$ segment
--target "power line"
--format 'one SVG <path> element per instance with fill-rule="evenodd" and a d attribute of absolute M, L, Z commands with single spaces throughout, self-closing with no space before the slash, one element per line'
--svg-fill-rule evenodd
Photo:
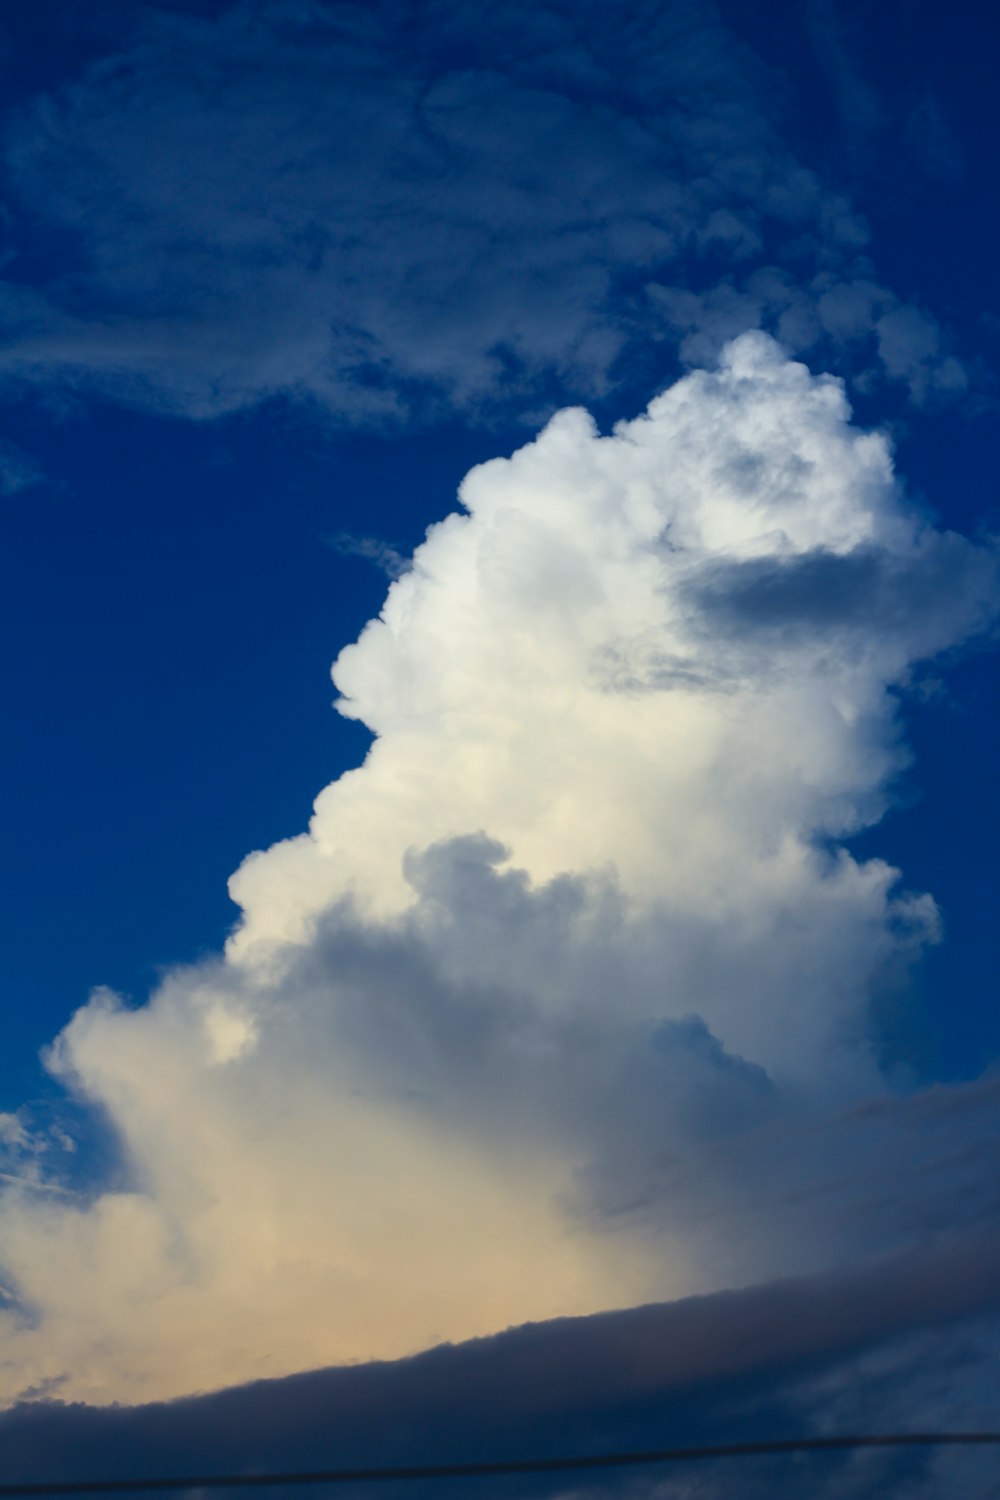
<path fill-rule="evenodd" d="M 821 1437 L 540 1458 L 466 1463 L 345 1468 L 311 1471 L 88 1480 L 74 1480 L 0 1484 L 0 1500 L 27 1500 L 31 1497 L 193 1489 L 221 1489 L 329 1483 L 343 1484 L 538 1474 L 714 1459 L 879 1448 L 953 1446 L 1000 1446 L 1000 1432 L 967 1432 L 963 1433 L 912 1433 Z"/>

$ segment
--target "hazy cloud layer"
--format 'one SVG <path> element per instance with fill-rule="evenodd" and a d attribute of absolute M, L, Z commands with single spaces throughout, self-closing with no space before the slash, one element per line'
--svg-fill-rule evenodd
<path fill-rule="evenodd" d="M 6 1288 L 0 1395 L 47 1390 L 96 1401 L 165 1396 L 337 1361 L 389 1356 L 517 1323 L 733 1286 L 932 1242 L 943 1233 L 997 1231 L 997 1086 L 991 1082 L 913 1095 L 878 1018 L 939 926 L 932 898 L 908 892 L 884 862 L 857 862 L 836 841 L 877 819 L 904 759 L 893 696 L 919 662 L 986 628 L 996 608 L 995 553 L 932 527 L 904 506 L 884 439 L 852 427 L 841 384 L 791 361 L 764 334 L 747 334 L 727 348 L 718 371 L 691 374 L 603 438 L 583 411 L 562 411 L 531 445 L 473 470 L 461 489 L 465 509 L 432 528 L 377 618 L 334 664 L 343 709 L 377 734 L 365 763 L 321 792 L 310 832 L 248 859 L 232 883 L 245 915 L 223 959 L 170 974 L 148 1004 L 133 1010 L 98 992 L 53 1045 L 51 1071 L 104 1114 L 122 1146 L 117 1176 L 83 1193 L 56 1164 L 69 1155 L 15 1118 L 3 1124 L 11 1165 L 0 1225 Z"/>
<path fill-rule="evenodd" d="M 989 1385 L 996 1375 L 997 1240 L 995 1231 L 860 1268 L 675 1303 L 538 1325 L 393 1363 L 325 1370 L 168 1404 L 104 1409 L 33 1402 L 0 1416 L 0 1460 L 8 1480 L 235 1472 L 533 1457 L 863 1430 L 980 1429 L 989 1426 Z M 990 1496 L 995 1455 L 923 1451 L 833 1455 L 596 1472 L 461 1485 L 462 1494 L 725 1496 L 740 1500 L 772 1495 L 790 1483 L 816 1497 Z M 440 1483 L 410 1491 L 440 1494 Z"/>
<path fill-rule="evenodd" d="M 791 152 L 773 115 L 774 79 L 705 0 L 632 5 L 627 22 L 597 3 L 505 6 L 467 21 L 431 0 L 418 7 L 243 0 L 211 18 L 145 8 L 133 18 L 129 42 L 51 95 L 29 101 L 7 124 L 3 147 L 15 234 L 0 297 L 8 377 L 95 385 L 119 398 L 200 417 L 233 410 L 277 394 L 314 401 L 340 421 L 372 421 L 447 410 L 524 413 L 600 393 L 637 361 L 653 362 L 646 383 L 662 378 L 658 340 L 699 364 L 745 328 L 762 326 L 871 380 L 878 373 L 906 383 L 918 401 L 962 390 L 966 377 L 930 314 L 899 302 L 863 257 L 867 231 L 845 198 Z"/>

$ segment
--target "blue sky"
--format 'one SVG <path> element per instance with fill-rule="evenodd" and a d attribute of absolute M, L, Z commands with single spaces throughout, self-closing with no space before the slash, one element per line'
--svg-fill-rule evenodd
<path fill-rule="evenodd" d="M 771 1289 L 799 1277 L 818 1309 L 846 1267 L 926 1256 L 927 1286 L 984 1257 L 995 1233 L 996 869 L 997 388 L 995 14 L 974 3 L 919 14 L 903 4 L 410 5 L 278 0 L 124 6 L 54 3 L 3 21 L 0 451 L 8 716 L 3 783 L 11 878 L 3 911 L 0 1258 L 11 1359 L 2 1398 L 161 1399 L 583 1315 Z M 820 1391 L 844 1394 L 892 1365 L 930 1416 L 967 1412 L 997 1290 L 984 1272 L 968 1305 L 875 1328 L 862 1312 L 849 1352 L 825 1337 L 760 1378 L 758 1418 L 815 1425 Z M 721 1355 L 704 1419 L 732 1425 L 740 1406 Z M 947 1470 L 857 1479 L 930 1497 Z M 915 1370 L 933 1358 L 954 1364 L 953 1391 L 927 1390 Z M 184 1352 L 190 1323 L 209 1330 L 204 1357 Z M 614 1429 L 641 1436 L 645 1395 Z"/>

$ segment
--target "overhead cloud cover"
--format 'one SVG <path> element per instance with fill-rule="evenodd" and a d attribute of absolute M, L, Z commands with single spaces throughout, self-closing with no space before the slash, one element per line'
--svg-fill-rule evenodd
<path fill-rule="evenodd" d="M 7 378 L 100 389 L 131 402 L 205 418 L 277 396 L 311 399 L 343 422 L 397 421 L 430 413 L 552 410 L 554 391 L 588 399 L 679 354 L 699 364 L 740 331 L 760 325 L 866 379 L 900 381 L 921 401 L 963 391 L 969 377 L 933 316 L 890 291 L 868 257 L 868 228 L 845 194 L 799 158 L 783 129 L 777 75 L 750 52 L 707 0 L 630 4 L 627 18 L 596 2 L 499 7 L 467 14 L 454 5 L 326 4 L 246 0 L 212 16 L 169 7 L 135 10 L 125 43 L 67 84 L 27 101 L 9 121 L 2 146 L 7 190 L 18 209 L 0 304 Z"/>
<path fill-rule="evenodd" d="M 853 428 L 841 383 L 792 361 L 764 334 L 747 334 L 726 348 L 718 371 L 691 373 L 605 437 L 581 410 L 563 411 L 523 450 L 475 469 L 462 485 L 463 509 L 432 528 L 380 613 L 333 667 L 342 712 L 361 718 L 377 736 L 365 762 L 322 792 L 309 833 L 250 857 L 232 880 L 243 915 L 223 959 L 173 973 L 139 1010 L 98 992 L 53 1045 L 49 1068 L 108 1117 L 123 1152 L 118 1182 L 85 1198 L 62 1192 L 48 1152 L 4 1200 L 0 1248 L 14 1298 L 4 1320 L 4 1396 L 36 1391 L 95 1401 L 157 1398 L 325 1363 L 396 1355 L 524 1321 L 684 1295 L 840 1264 L 845 1256 L 904 1249 L 937 1222 L 978 1232 L 992 1212 L 994 1089 L 908 1097 L 905 1071 L 880 1037 L 879 1010 L 938 929 L 936 906 L 881 861 L 856 862 L 837 841 L 877 818 L 904 757 L 892 691 L 924 660 L 987 626 L 996 601 L 994 552 L 933 528 L 905 506 L 883 437 Z M 909 1183 L 900 1180 L 901 1135 L 926 1158 Z M 13 1153 L 34 1149 L 11 1125 Z"/>

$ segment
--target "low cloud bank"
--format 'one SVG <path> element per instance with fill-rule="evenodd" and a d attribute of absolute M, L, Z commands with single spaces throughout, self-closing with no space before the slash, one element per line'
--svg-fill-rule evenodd
<path fill-rule="evenodd" d="M 317 1371 L 192 1399 L 126 1409 L 36 1402 L 0 1415 L 0 1460 L 7 1481 L 263 1471 L 346 1466 L 477 1461 L 855 1431 L 983 1424 L 984 1391 L 979 1387 L 1000 1302 L 997 1233 L 954 1238 L 935 1249 L 835 1272 L 657 1306 L 530 1326 L 397 1362 Z M 891 1453 L 601 1473 L 478 1484 L 461 1481 L 464 1493 L 653 1493 L 752 1496 L 808 1480 L 815 1494 L 937 1494 L 936 1473 L 948 1474 L 954 1455 Z M 945 1361 L 953 1378 L 950 1407 L 925 1379 L 927 1364 Z M 916 1469 L 924 1487 L 910 1489 Z"/>
<path fill-rule="evenodd" d="M 914 1093 L 880 1016 L 939 927 L 932 897 L 905 891 L 897 870 L 852 858 L 837 841 L 878 819 L 905 759 L 894 696 L 924 660 L 989 627 L 997 604 L 995 552 L 933 527 L 905 506 L 883 437 L 854 428 L 840 383 L 793 362 L 764 334 L 746 334 L 727 348 L 717 370 L 692 373 L 605 437 L 582 411 L 561 412 L 531 445 L 472 471 L 460 491 L 464 510 L 432 528 L 375 619 L 333 667 L 344 711 L 377 735 L 365 764 L 322 791 L 309 832 L 249 858 L 232 882 L 244 916 L 221 959 L 169 974 L 147 1004 L 133 1009 L 101 991 L 74 1017 L 50 1051 L 51 1072 L 110 1125 L 121 1151 L 115 1178 L 83 1190 L 58 1139 L 15 1118 L 3 1131 L 10 1167 L 0 1215 L 2 1398 L 40 1392 L 97 1402 L 161 1398 L 353 1359 L 388 1358 L 509 1326 L 836 1268 L 861 1255 L 900 1253 L 956 1229 L 986 1237 L 997 1230 L 997 1083 Z"/>

